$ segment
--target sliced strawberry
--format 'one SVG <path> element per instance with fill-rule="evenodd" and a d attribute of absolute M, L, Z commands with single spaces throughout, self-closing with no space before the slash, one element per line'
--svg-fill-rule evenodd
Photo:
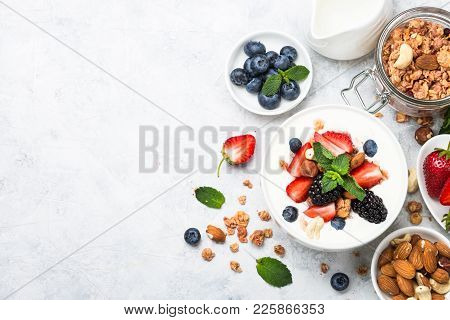
<path fill-rule="evenodd" d="M 299 177 L 301 176 L 300 171 L 301 164 L 304 162 L 306 150 L 312 148 L 311 144 L 308 142 L 303 145 L 297 152 L 291 162 L 288 168 L 288 172 L 293 176 L 295 177 Z"/>
<path fill-rule="evenodd" d="M 228 138 L 224 143 L 222 149 L 222 153 L 223 157 L 218 167 L 217 172 L 218 177 L 219 175 L 221 165 L 225 159 L 230 165 L 237 165 L 242 164 L 250 160 L 254 153 L 256 142 L 255 136 L 247 134 Z"/>
<path fill-rule="evenodd" d="M 306 177 L 301 177 L 297 178 L 293 181 L 286 187 L 286 191 L 288 195 L 291 199 L 297 203 L 303 202 L 307 199 L 308 195 L 308 191 L 312 184 L 313 180 L 312 178 Z"/>
<path fill-rule="evenodd" d="M 324 147 L 329 151 L 335 156 L 345 153 L 345 151 L 330 141 L 320 134 L 316 132 L 315 131 L 314 137 L 314 141 L 317 142 L 321 143 L 323 147 Z"/>
<path fill-rule="evenodd" d="M 373 163 L 368 161 L 364 161 L 364 163 L 360 166 L 351 171 L 350 174 L 362 188 L 371 188 L 376 185 L 380 183 L 383 178 L 383 175 L 381 171 L 379 166 Z"/>
<path fill-rule="evenodd" d="M 309 207 L 305 212 L 304 210 L 304 214 L 311 218 L 315 218 L 315 217 L 319 216 L 323 218 L 325 222 L 327 222 L 333 219 L 336 214 L 335 203 L 333 202 L 325 206 L 315 206 Z"/>
<path fill-rule="evenodd" d="M 439 200 L 442 205 L 446 206 L 450 206 L 450 176 L 446 181 L 442 190 L 440 194 Z"/>
<path fill-rule="evenodd" d="M 335 145 L 341 149 L 348 153 L 352 153 L 353 151 L 353 145 L 351 137 L 348 133 L 330 131 L 326 131 L 328 132 L 322 133 L 323 137 L 330 141 Z"/>

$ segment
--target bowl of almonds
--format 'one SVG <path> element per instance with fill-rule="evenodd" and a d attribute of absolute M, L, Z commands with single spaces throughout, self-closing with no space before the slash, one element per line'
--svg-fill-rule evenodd
<path fill-rule="evenodd" d="M 449 278 L 450 266 L 450 242 L 445 236 L 434 230 L 420 227 L 409 227 L 394 231 L 379 244 L 372 259 L 371 272 L 373 286 L 380 299 L 385 300 L 443 300 L 450 299 L 450 282 Z"/>

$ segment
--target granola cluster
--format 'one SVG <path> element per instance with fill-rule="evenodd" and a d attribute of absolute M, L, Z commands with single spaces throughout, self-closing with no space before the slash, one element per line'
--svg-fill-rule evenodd
<path fill-rule="evenodd" d="M 444 98 L 450 95 L 450 29 L 444 27 L 440 24 L 420 19 L 413 19 L 406 24 L 393 30 L 383 47 L 382 56 L 383 64 L 385 71 L 396 88 L 402 92 L 417 99 L 426 100 L 435 100 Z M 409 60 L 404 57 L 400 57 L 401 53 L 400 47 L 407 47 L 404 51 L 406 55 L 412 51 L 412 55 Z"/>

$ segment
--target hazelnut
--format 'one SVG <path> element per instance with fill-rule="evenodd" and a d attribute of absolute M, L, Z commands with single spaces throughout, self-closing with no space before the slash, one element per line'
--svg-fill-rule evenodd
<path fill-rule="evenodd" d="M 415 212 L 421 212 L 422 208 L 422 204 L 420 202 L 414 201 L 409 201 L 407 205 L 407 209 L 411 214 Z"/>
<path fill-rule="evenodd" d="M 210 248 L 206 248 L 202 250 L 202 254 L 201 254 L 203 259 L 206 261 L 211 261 L 215 256 L 214 252 Z"/>
<path fill-rule="evenodd" d="M 415 212 L 410 215 L 410 222 L 415 225 L 419 225 L 422 221 L 422 217 L 420 213 L 419 212 Z"/>
<path fill-rule="evenodd" d="M 417 124 L 421 125 L 422 126 L 428 126 L 433 124 L 433 118 L 431 117 L 418 117 L 416 120 Z"/>
<path fill-rule="evenodd" d="M 328 264 L 324 263 L 321 263 L 320 268 L 322 273 L 324 273 L 324 274 L 328 272 L 329 271 L 329 267 Z"/>
<path fill-rule="evenodd" d="M 235 261 L 230 261 L 230 267 L 234 272 L 241 273 L 242 271 L 242 270 L 240 266 L 239 262 Z"/>
<path fill-rule="evenodd" d="M 396 121 L 399 123 L 404 123 L 409 121 L 409 117 L 405 114 L 398 112 L 396 114 Z"/>
<path fill-rule="evenodd" d="M 318 173 L 318 168 L 315 162 L 311 160 L 305 159 L 301 165 L 300 168 L 300 174 L 301 176 L 310 177 L 315 177 Z"/>
<path fill-rule="evenodd" d="M 235 253 L 239 251 L 239 245 L 238 243 L 234 243 L 230 245 L 230 248 L 231 252 Z"/>
<path fill-rule="evenodd" d="M 426 126 L 423 126 L 416 130 L 415 134 L 415 138 L 417 142 L 421 145 L 422 145 L 427 141 L 434 135 L 432 130 L 431 128 Z"/>
<path fill-rule="evenodd" d="M 272 238 L 273 234 L 273 233 L 272 229 L 264 229 L 264 237 L 267 238 Z"/>
<path fill-rule="evenodd" d="M 249 179 L 247 179 L 243 181 L 243 185 L 249 188 L 250 189 L 254 188 L 253 187 L 253 184 L 251 183 Z"/>
<path fill-rule="evenodd" d="M 285 248 L 281 245 L 275 245 L 274 248 L 274 252 L 279 256 L 283 257 L 285 254 Z"/>

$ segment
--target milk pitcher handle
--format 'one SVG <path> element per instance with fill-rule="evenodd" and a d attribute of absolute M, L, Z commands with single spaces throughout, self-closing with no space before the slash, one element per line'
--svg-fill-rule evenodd
<path fill-rule="evenodd" d="M 350 103 L 346 96 L 346 92 L 353 91 L 356 95 L 362 108 L 372 114 L 379 112 L 382 108 L 388 104 L 390 95 L 388 91 L 382 86 L 382 90 L 376 88 L 376 97 L 375 101 L 371 102 L 370 105 L 366 105 L 366 104 L 359 91 L 358 92 L 358 87 L 363 84 L 366 80 L 370 78 L 375 82 L 377 82 L 377 77 L 375 69 L 366 69 L 361 72 L 352 78 L 351 82 L 349 87 L 341 90 L 341 96 L 344 101 L 348 106 Z"/>

